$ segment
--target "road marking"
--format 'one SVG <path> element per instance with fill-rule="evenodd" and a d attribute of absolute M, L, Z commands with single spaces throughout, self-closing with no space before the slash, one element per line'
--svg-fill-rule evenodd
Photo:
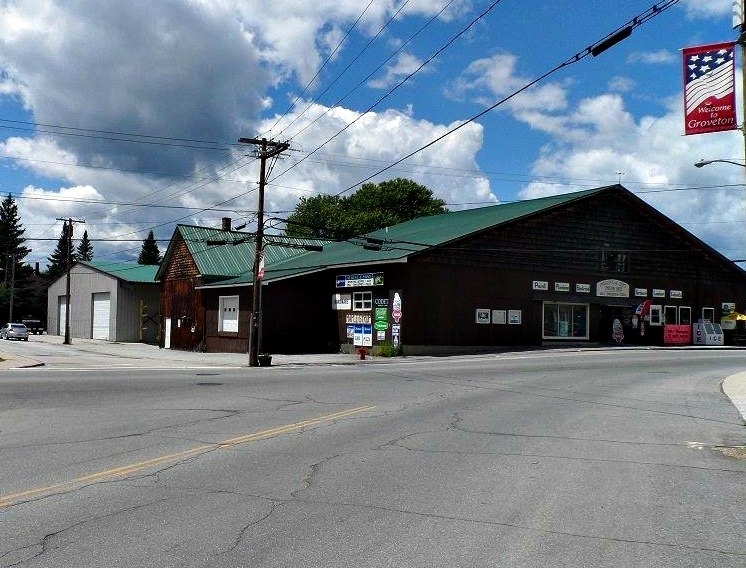
<path fill-rule="evenodd" d="M 201 445 L 182 451 L 90 474 L 65 482 L 46 486 L 6 495 L 0 495 L 0 509 L 12 506 L 23 500 L 47 494 L 61 493 L 86 484 L 124 476 L 144 470 L 148 468 L 170 462 L 174 462 L 201 455 L 212 451 L 224 449 L 251 442 L 258 441 L 297 431 L 307 427 L 329 422 L 372 410 L 377 406 L 367 405 L 294 423 L 276 427 L 210 444 Z"/>

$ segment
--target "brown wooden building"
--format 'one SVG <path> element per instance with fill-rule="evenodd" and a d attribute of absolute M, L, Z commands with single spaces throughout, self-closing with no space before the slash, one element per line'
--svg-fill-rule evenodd
<path fill-rule="evenodd" d="M 692 342 L 692 324 L 701 319 L 717 322 L 728 310 L 746 311 L 746 272 L 621 186 L 615 185 L 576 193 L 461 211 L 417 219 L 356 239 L 325 244 L 323 253 L 287 249 L 281 238 L 271 239 L 264 252 L 269 260 L 262 290 L 262 343 L 264 352 L 309 352 L 385 345 L 401 346 L 406 354 L 445 352 L 550 344 L 624 343 L 660 345 Z M 211 351 L 246 351 L 251 307 L 251 243 L 246 234 L 226 231 L 226 245 L 183 246 L 175 235 L 161 270 L 164 287 L 164 315 L 192 311 L 195 324 L 191 343 L 172 333 L 171 347 L 194 349 L 198 345 Z M 222 248 L 234 251 L 248 245 L 240 261 L 245 270 L 223 279 L 214 265 L 207 279 L 197 256 L 220 257 Z M 189 252 L 194 262 L 180 256 Z M 211 240 L 203 234 L 200 243 Z"/>

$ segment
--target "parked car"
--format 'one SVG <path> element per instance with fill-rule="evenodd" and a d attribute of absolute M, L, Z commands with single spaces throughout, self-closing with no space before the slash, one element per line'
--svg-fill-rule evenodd
<path fill-rule="evenodd" d="M 44 334 L 44 325 L 40 320 L 36 319 L 24 319 L 20 322 L 27 327 L 29 334 Z"/>
<path fill-rule="evenodd" d="M 29 334 L 26 326 L 21 323 L 6 323 L 0 330 L 0 338 L 8 340 L 12 339 L 28 341 Z"/>

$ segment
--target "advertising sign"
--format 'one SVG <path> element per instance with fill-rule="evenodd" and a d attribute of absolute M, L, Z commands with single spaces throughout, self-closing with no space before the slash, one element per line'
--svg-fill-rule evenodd
<path fill-rule="evenodd" d="M 600 297 L 629 297 L 630 293 L 630 288 L 628 283 L 615 279 L 606 279 L 608 280 L 599 281 L 596 286 L 596 295 Z"/>
<path fill-rule="evenodd" d="M 352 310 L 352 294 L 333 294 L 332 301 L 332 310 Z"/>
<path fill-rule="evenodd" d="M 377 273 L 366 273 L 362 274 L 340 275 L 336 275 L 336 288 L 357 287 L 361 287 L 380 286 L 384 284 L 384 274 L 381 272 Z"/>
<path fill-rule="evenodd" d="M 692 343 L 692 328 L 688 325 L 670 325 L 666 324 L 664 327 L 664 344 L 673 345 L 688 345 Z"/>
<path fill-rule="evenodd" d="M 738 127 L 736 117 L 734 41 L 688 48 L 683 49 L 683 58 L 685 121 L 685 135 L 733 130 Z"/>
<path fill-rule="evenodd" d="M 375 319 L 374 328 L 378 331 L 383 331 L 387 330 L 389 326 L 388 314 L 388 310 L 385 306 L 380 308 L 375 308 Z"/>

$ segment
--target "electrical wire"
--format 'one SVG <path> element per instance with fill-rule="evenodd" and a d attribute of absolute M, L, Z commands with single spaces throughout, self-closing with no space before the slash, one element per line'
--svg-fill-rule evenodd
<path fill-rule="evenodd" d="M 473 122 L 561 69 L 577 63 L 589 55 L 598 55 L 597 48 L 605 43 L 627 28 L 635 29 L 679 2 L 681 0 L 667 0 L 653 6 L 645 12 L 637 16 L 594 44 L 577 53 L 528 83 L 451 129 L 422 146 L 409 153 L 385 167 L 336 194 L 337 196 L 341 195 L 370 180 L 421 152 Z M 339 133 L 328 140 L 325 144 L 338 135 Z"/>
<path fill-rule="evenodd" d="M 276 176 L 280 177 L 297 166 L 344 132 L 361 119 L 366 114 L 371 111 L 392 94 L 412 77 L 420 71 L 482 19 L 494 9 L 502 0 L 494 0 L 491 4 L 476 17 L 471 20 L 467 26 L 463 28 L 442 45 L 414 71 L 410 73 L 371 105 L 356 118 L 350 122 L 303 158 Z"/>
<path fill-rule="evenodd" d="M 294 124 L 312 108 L 313 104 L 318 102 L 331 88 L 352 66 L 394 20 L 398 15 L 406 6 L 410 0 L 405 0 L 401 5 L 342 70 L 329 84 L 329 85 L 310 102 L 303 111 L 296 116 L 277 136 L 281 136 L 288 128 Z M 368 75 L 342 97 L 329 106 L 333 107 L 339 104 L 347 98 L 350 94 L 356 90 L 406 46 L 417 35 L 441 14 L 455 0 L 449 0 L 443 9 L 429 20 L 416 32 L 404 41 L 400 47 L 391 54 Z M 300 131 L 294 135 L 297 136 L 328 113 L 328 109 Z"/>
<path fill-rule="evenodd" d="M 294 107 L 318 77 L 324 68 L 338 51 L 349 36 L 373 3 L 374 0 L 370 0 L 370 1 L 344 35 L 344 36 L 330 53 L 311 79 L 306 84 L 303 88 L 300 94 L 296 96 L 295 100 L 290 104 L 286 110 L 275 122 L 269 129 L 266 134 L 268 135 L 277 125 Z M 409 0 L 404 3 L 405 5 Z M 263 135 L 262 137 L 267 137 Z"/>

